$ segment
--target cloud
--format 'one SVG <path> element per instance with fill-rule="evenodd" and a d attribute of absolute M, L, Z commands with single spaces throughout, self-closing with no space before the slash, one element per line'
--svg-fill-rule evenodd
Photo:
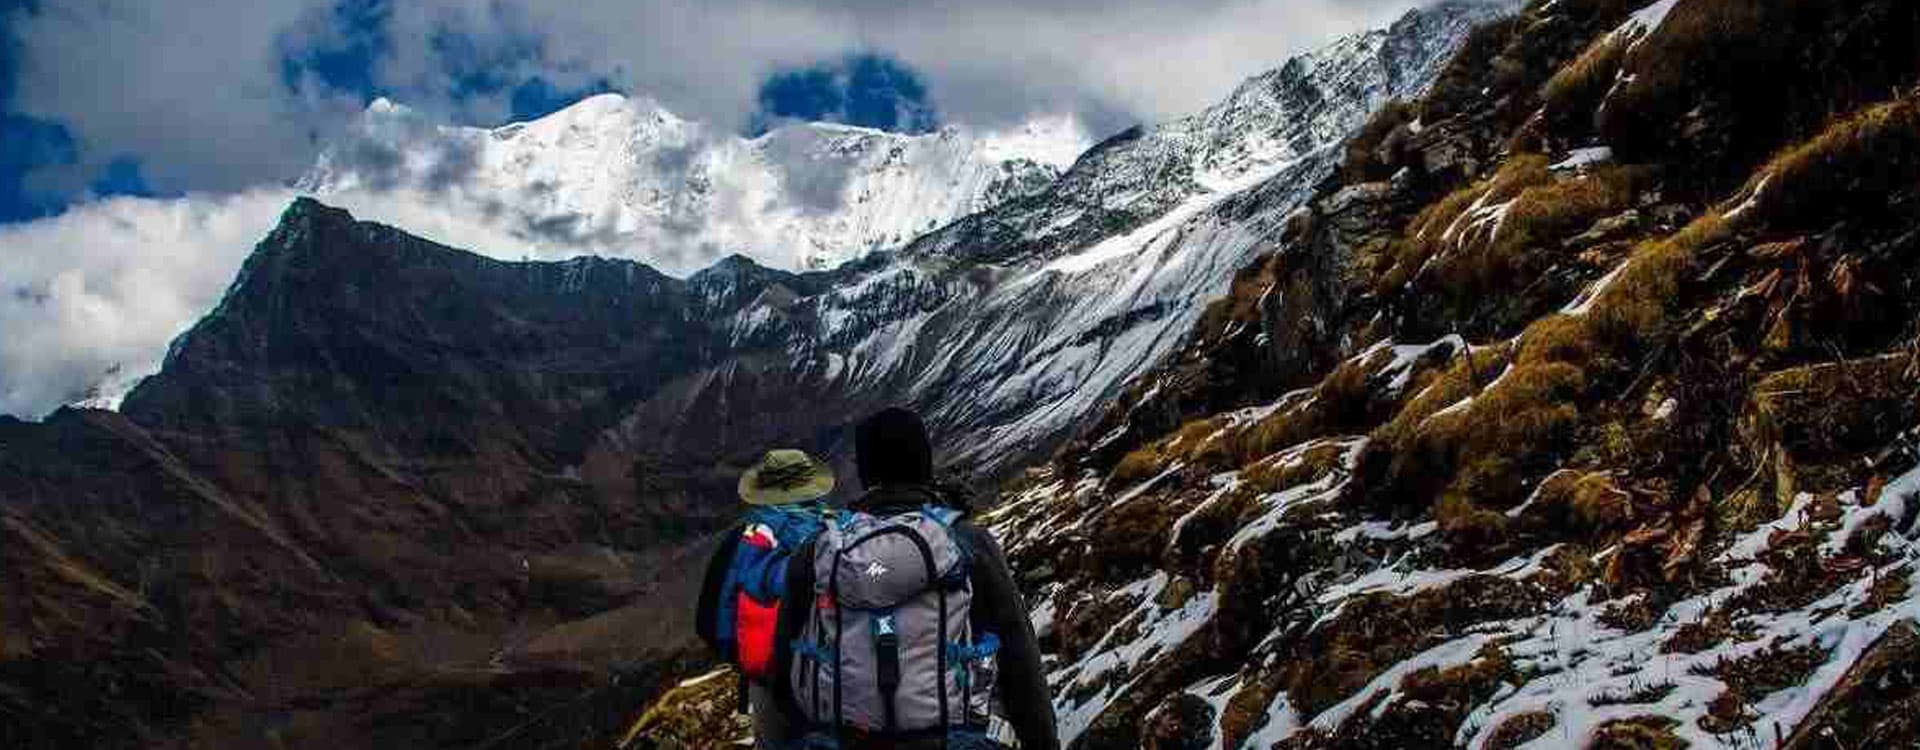
<path fill-rule="evenodd" d="M 36 416 L 86 393 L 82 389 L 114 373 L 143 374 L 156 370 L 167 342 L 212 307 L 251 247 L 270 229 L 289 196 L 281 191 L 254 191 L 228 196 L 172 200 L 122 197 L 91 202 L 57 217 L 0 228 L 0 285 L 7 291 L 0 299 L 0 412 Z"/>
<path fill-rule="evenodd" d="M 848 159 L 828 157 L 822 154 L 822 135 L 810 127 L 779 128 L 766 136 L 765 152 L 770 160 L 780 166 L 781 186 L 797 206 L 822 215 L 841 209 L 846 185 L 851 177 L 854 162 Z"/>
<path fill-rule="evenodd" d="M 81 156 L 73 167 L 49 169 L 52 188 L 72 192 L 113 159 L 130 155 L 142 161 L 146 181 L 159 191 L 211 190 L 234 191 L 294 175 L 312 158 L 314 136 L 329 133 L 362 108 L 354 97 L 315 91 L 290 92 L 280 78 L 278 36 L 320 3 L 316 0 L 197 0 L 193 2 L 147 2 L 140 0 L 106 0 L 81 4 L 48 2 L 36 12 L 16 14 L 12 26 L 19 43 L 19 67 L 13 106 L 22 113 L 62 123 L 72 132 Z"/>
<path fill-rule="evenodd" d="M 49 0 L 37 13 L 15 12 L 19 51 L 18 111 L 70 126 L 83 156 L 62 179 L 77 187 L 114 157 L 140 158 L 147 183 L 160 192 L 239 189 L 294 177 L 312 156 L 317 142 L 335 136 L 373 93 L 385 94 L 440 119 L 486 126 L 554 105 L 557 93 L 620 89 L 654 96 L 678 113 L 737 130 L 747 126 L 768 76 L 868 52 L 899 60 L 922 74 L 933 105 L 946 121 L 993 128 L 1039 112 L 1074 111 L 1104 131 L 1188 112 L 1222 97 L 1235 82 L 1331 35 L 1383 20 L 1413 4 L 1410 0 L 1201 0 L 1113 3 L 1084 0 L 983 0 L 967 3 L 900 3 L 877 0 L 576 0 L 568 2 L 437 0 L 199 0 L 187 2 Z"/>

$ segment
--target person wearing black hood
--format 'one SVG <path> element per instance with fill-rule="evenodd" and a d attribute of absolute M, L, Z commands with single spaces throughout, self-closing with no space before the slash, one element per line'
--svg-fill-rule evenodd
<path fill-rule="evenodd" d="M 1012 576 L 1003 552 L 992 536 L 963 515 L 951 525 L 956 543 L 965 549 L 972 595 L 969 619 L 975 632 L 995 633 L 999 637 L 997 702 L 1021 750 L 1057 750 L 1060 746 L 1050 692 L 1028 610 Z M 913 411 L 889 407 L 858 423 L 855 435 L 856 468 L 865 493 L 849 505 L 852 511 L 883 517 L 913 512 L 930 505 L 947 507 L 965 514 L 969 509 L 966 495 L 934 480 L 932 447 L 924 423 Z M 818 536 L 792 555 L 787 575 L 787 601 L 805 602 L 814 600 L 814 551 Z M 788 644 L 806 625 L 809 607 L 785 607 L 780 614 L 776 674 L 790 674 L 794 656 Z M 789 680 L 778 680 L 775 699 L 798 721 L 802 713 Z M 922 747 L 908 742 L 872 746 L 893 748 Z M 842 750 L 857 750 L 867 745 L 840 743 Z"/>

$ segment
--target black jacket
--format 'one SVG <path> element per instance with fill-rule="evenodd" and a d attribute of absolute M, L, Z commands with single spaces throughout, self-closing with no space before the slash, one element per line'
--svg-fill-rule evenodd
<path fill-rule="evenodd" d="M 965 546 L 971 563 L 969 570 L 973 594 L 970 616 L 975 632 L 993 632 L 1000 638 L 998 688 L 1005 717 L 1012 726 L 1024 750 L 1057 750 L 1060 746 L 1052 702 L 1037 641 L 1032 630 L 1029 611 L 1016 586 L 1000 547 L 990 534 L 963 517 L 952 525 L 957 542 Z M 965 501 L 955 502 L 946 495 L 921 486 L 877 488 L 850 505 L 853 510 L 883 516 L 909 512 L 931 503 L 964 509 Z M 810 541 L 790 557 L 785 602 L 811 602 L 814 596 L 813 563 L 815 543 Z M 777 633 L 775 675 L 791 675 L 792 655 L 788 645 L 804 628 L 809 612 L 808 606 L 782 606 Z M 775 699 L 796 721 L 801 713 L 788 679 L 775 679 Z"/>

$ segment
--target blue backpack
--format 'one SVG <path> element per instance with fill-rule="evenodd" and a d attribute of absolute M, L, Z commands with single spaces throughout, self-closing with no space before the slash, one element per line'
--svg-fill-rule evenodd
<path fill-rule="evenodd" d="M 722 659 L 735 665 L 746 680 L 765 680 L 772 670 L 781 599 L 785 596 L 787 566 L 792 553 L 822 531 L 830 511 L 819 503 L 753 507 L 711 562 L 702 595 L 698 627 L 701 635 Z"/>

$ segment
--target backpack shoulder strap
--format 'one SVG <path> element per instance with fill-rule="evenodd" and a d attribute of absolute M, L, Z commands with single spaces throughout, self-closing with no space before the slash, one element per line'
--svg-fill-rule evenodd
<path fill-rule="evenodd" d="M 719 651 L 720 647 L 718 632 L 719 604 L 729 571 L 744 526 L 737 523 L 723 532 L 719 545 L 709 560 L 705 571 L 696 609 L 696 633 L 709 647 Z"/>

